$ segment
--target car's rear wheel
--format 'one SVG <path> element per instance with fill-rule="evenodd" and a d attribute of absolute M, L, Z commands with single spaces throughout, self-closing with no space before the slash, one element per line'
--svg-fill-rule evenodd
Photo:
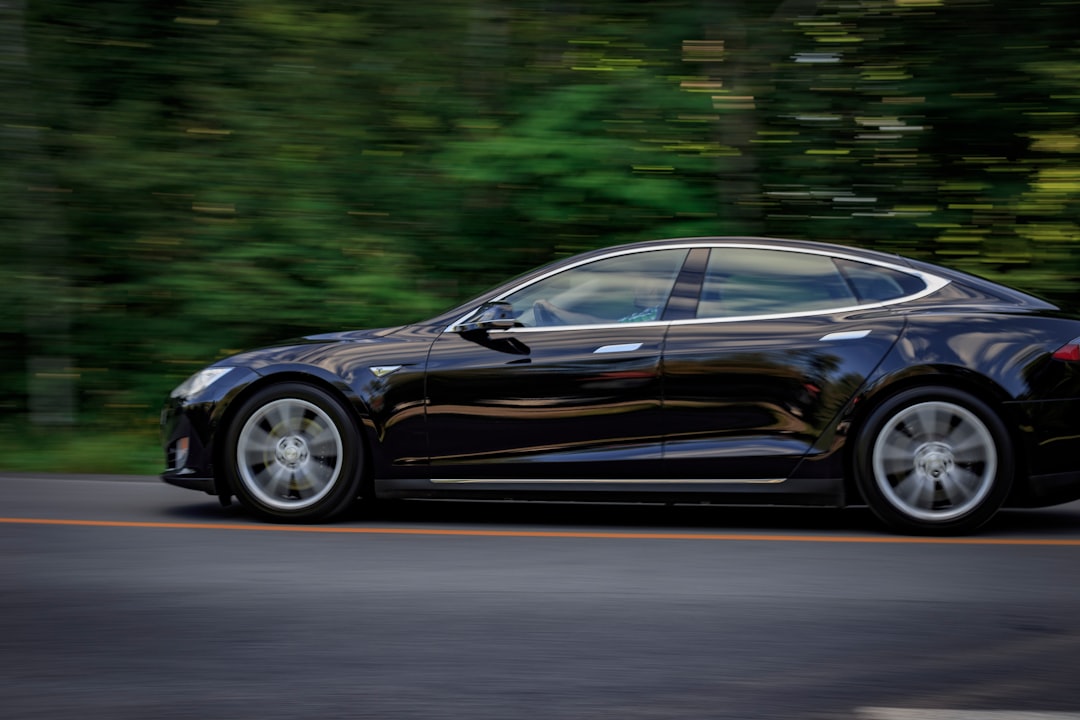
<path fill-rule="evenodd" d="M 242 504 L 264 519 L 282 522 L 315 522 L 328 520 L 348 509 L 358 499 L 363 464 L 361 440 L 347 408 L 329 393 L 313 386 L 301 383 L 284 383 L 265 388 L 247 400 L 235 416 L 226 436 L 226 465 L 232 490 Z"/>
<path fill-rule="evenodd" d="M 872 411 L 856 443 L 855 467 L 857 484 L 869 506 L 880 519 L 897 531 L 918 534 L 960 534 L 974 531 L 997 512 L 1011 488 L 1014 464 L 1009 434 L 999 416 L 986 404 L 967 393 L 948 388 L 918 388 L 899 393 Z"/>

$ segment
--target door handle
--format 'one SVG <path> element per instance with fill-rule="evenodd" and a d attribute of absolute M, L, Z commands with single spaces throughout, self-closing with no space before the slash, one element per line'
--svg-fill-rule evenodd
<path fill-rule="evenodd" d="M 636 351 L 642 347 L 643 343 L 639 342 L 637 343 L 615 344 L 602 346 L 593 351 L 593 354 L 619 353 Z"/>
<path fill-rule="evenodd" d="M 862 330 L 848 331 L 830 333 L 823 336 L 818 340 L 821 342 L 836 341 L 861 339 L 867 337 L 871 332 L 870 328 Z"/>

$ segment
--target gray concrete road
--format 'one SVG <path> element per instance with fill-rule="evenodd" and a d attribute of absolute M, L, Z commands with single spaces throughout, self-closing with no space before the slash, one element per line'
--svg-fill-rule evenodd
<path fill-rule="evenodd" d="M 0 477 L 0 718 L 246 719 L 353 718 L 386 720 L 641 719 L 1063 720 L 1080 718 L 1080 504 L 1004 514 L 982 535 L 962 541 L 920 541 L 887 535 L 862 511 L 403 504 L 375 516 L 302 531 L 260 524 L 210 498 L 149 479 L 6 475 Z"/>

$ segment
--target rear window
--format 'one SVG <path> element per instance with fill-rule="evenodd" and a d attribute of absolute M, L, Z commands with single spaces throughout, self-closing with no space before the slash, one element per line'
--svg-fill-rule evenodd
<path fill-rule="evenodd" d="M 835 259 L 836 264 L 861 305 L 892 300 L 916 294 L 926 288 L 926 283 L 917 276 L 880 266 L 842 259 Z"/>
<path fill-rule="evenodd" d="M 828 256 L 770 249 L 732 247 L 713 249 L 710 255 L 697 312 L 699 318 L 717 318 L 794 313 L 857 305 L 854 291 Z"/>

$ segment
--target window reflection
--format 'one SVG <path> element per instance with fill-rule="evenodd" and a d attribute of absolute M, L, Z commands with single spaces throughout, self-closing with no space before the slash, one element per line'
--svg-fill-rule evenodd
<path fill-rule="evenodd" d="M 517 321 L 528 327 L 658 321 L 662 316 L 679 271 L 687 254 L 688 249 L 665 249 L 606 258 L 578 266 L 536 282 L 503 299 L 512 303 Z"/>
<path fill-rule="evenodd" d="M 778 314 L 856 305 L 857 301 L 852 289 L 844 279 L 830 257 L 818 255 L 762 249 L 736 248 L 716 248 L 711 252 L 698 311 L 698 317 L 731 317 L 749 315 Z"/>

